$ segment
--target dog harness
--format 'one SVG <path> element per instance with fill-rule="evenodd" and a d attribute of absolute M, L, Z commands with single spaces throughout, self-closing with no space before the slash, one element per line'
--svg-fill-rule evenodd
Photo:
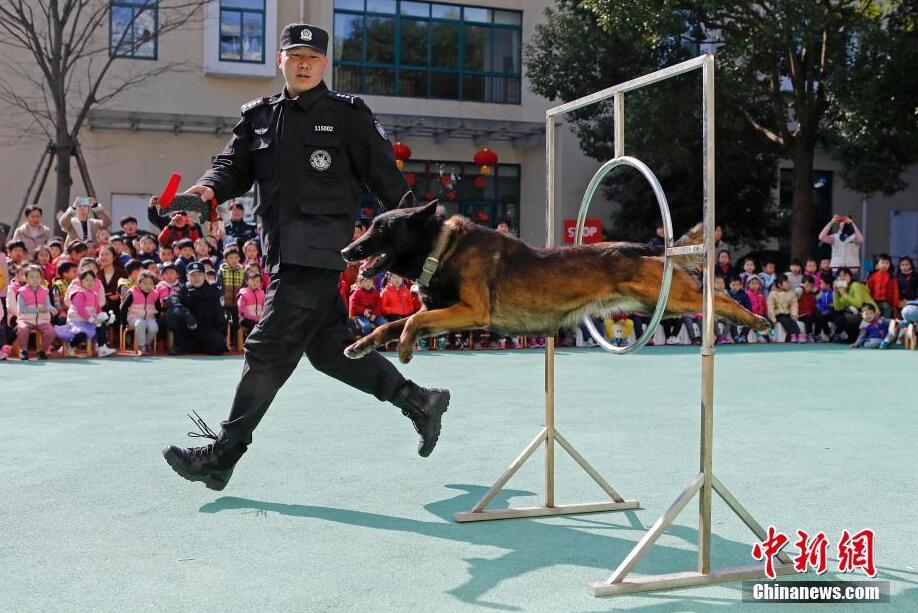
<path fill-rule="evenodd" d="M 417 281 L 418 285 L 422 287 L 428 287 L 431 279 L 437 270 L 439 265 L 439 259 L 443 254 L 446 248 L 449 238 L 449 230 L 445 223 L 441 228 L 436 242 L 431 253 L 426 259 L 422 267 L 422 271 Z"/>

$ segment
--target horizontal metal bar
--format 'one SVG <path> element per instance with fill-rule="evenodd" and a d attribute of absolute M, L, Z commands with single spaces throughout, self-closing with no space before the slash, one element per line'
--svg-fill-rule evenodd
<path fill-rule="evenodd" d="M 626 500 L 619 502 L 609 501 L 605 502 L 558 505 L 550 507 L 532 507 L 486 510 L 475 512 L 458 512 L 454 514 L 454 520 L 458 522 L 467 522 L 517 518 L 565 515 L 639 509 L 640 505 L 638 500 Z"/>
<path fill-rule="evenodd" d="M 666 249 L 665 252 L 667 256 L 689 255 L 694 254 L 703 254 L 705 251 L 705 246 L 702 244 L 695 244 L 693 245 L 688 245 L 676 247 L 671 247 Z"/>
<path fill-rule="evenodd" d="M 588 589 L 590 594 L 594 596 L 608 596 L 650 591 L 664 590 L 765 578 L 764 568 L 762 564 L 754 565 L 716 569 L 704 574 L 695 571 L 689 572 L 632 577 L 618 583 L 598 582 L 590 583 Z M 776 575 L 793 575 L 797 573 L 792 564 L 776 564 L 774 569 Z"/>
<path fill-rule="evenodd" d="M 613 96 L 618 92 L 625 92 L 635 90 L 650 84 L 689 72 L 702 66 L 707 54 L 695 58 L 613 86 L 583 97 L 546 110 L 546 116 L 552 116 L 569 112 L 601 101 Z"/>

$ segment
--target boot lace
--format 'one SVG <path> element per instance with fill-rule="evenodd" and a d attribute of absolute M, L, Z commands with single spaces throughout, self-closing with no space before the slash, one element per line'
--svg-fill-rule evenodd
<path fill-rule="evenodd" d="M 205 438 L 213 440 L 214 442 L 202 447 L 196 447 L 192 448 L 193 453 L 197 455 L 208 455 L 214 452 L 215 446 L 218 436 L 194 410 L 194 417 L 188 414 L 189 417 L 200 432 L 188 431 L 187 436 L 195 438 Z"/>

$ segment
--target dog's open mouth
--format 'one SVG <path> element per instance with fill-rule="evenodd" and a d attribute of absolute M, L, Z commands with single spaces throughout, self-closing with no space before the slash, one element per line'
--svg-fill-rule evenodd
<path fill-rule="evenodd" d="M 384 269 L 389 259 L 389 255 L 385 253 L 382 253 L 371 257 L 366 260 L 362 267 L 362 276 L 367 277 L 373 277 Z"/>

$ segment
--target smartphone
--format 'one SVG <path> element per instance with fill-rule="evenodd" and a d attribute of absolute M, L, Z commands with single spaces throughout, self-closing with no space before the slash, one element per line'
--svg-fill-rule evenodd
<path fill-rule="evenodd" d="M 91 204 L 91 199 L 88 197 L 79 197 L 79 204 L 83 206 L 90 206 Z"/>

